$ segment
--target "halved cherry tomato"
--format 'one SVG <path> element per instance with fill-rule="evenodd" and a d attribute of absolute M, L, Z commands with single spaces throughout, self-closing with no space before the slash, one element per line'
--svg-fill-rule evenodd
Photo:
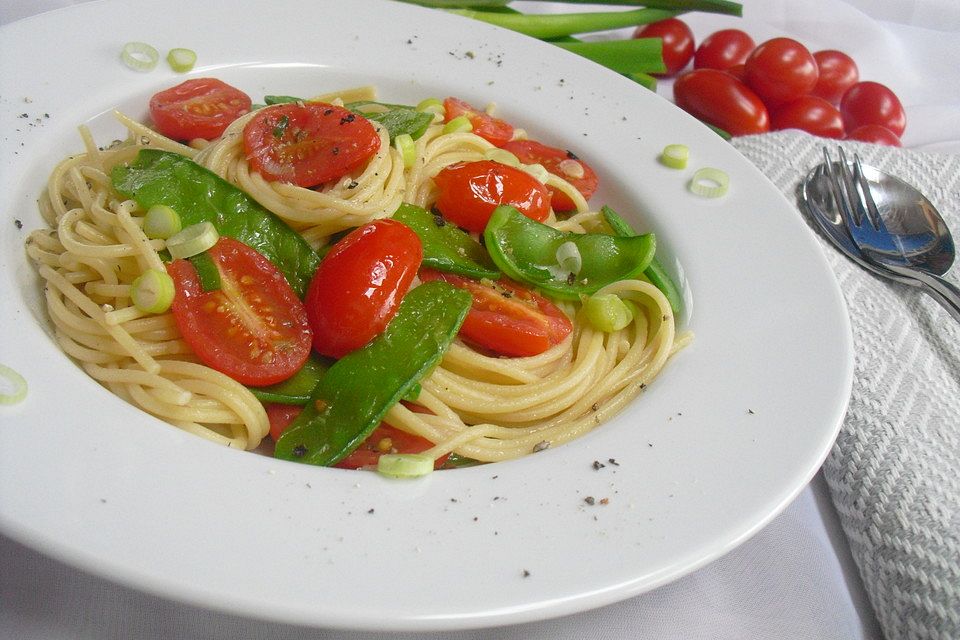
<path fill-rule="evenodd" d="M 321 103 L 285 103 L 263 108 L 244 127 L 244 147 L 247 158 L 253 168 L 269 181 L 281 181 L 309 188 L 343 177 L 351 171 L 366 164 L 379 150 L 381 142 L 376 129 L 368 120 L 342 107 Z"/>
<path fill-rule="evenodd" d="M 784 104 L 809 93 L 816 85 L 819 74 L 817 64 L 809 50 L 801 43 L 790 38 L 781 37 L 769 40 L 756 47 L 745 62 L 746 83 L 764 102 L 767 107 Z"/>
<path fill-rule="evenodd" d="M 385 453 L 421 453 L 433 447 L 433 443 L 426 439 L 406 432 L 382 422 L 358 448 L 334 465 L 338 468 L 349 469 L 356 469 L 376 466 L 381 455 Z M 449 456 L 442 456 L 435 461 L 434 468 L 440 468 Z"/>
<path fill-rule="evenodd" d="M 267 258 L 243 243 L 228 237 L 221 237 L 217 244 L 207 252 L 220 272 L 221 290 L 203 291 L 195 267 L 186 259 L 175 260 L 166 267 L 177 288 L 172 307 L 175 321 L 184 339 L 203 363 L 244 384 L 258 386 L 273 384 L 291 376 L 304 364 L 310 352 L 311 334 L 303 305 L 282 274 Z"/>
<path fill-rule="evenodd" d="M 407 226 L 395 220 L 384 219 L 371 222 L 354 230 L 338 242 L 324 258 L 311 281 L 305 299 L 306 312 L 313 335 L 313 348 L 322 355 L 339 358 L 363 346 L 382 332 L 395 314 L 402 298 L 410 288 L 422 260 L 423 248 L 418 236 Z"/>
<path fill-rule="evenodd" d="M 838 139 L 843 137 L 844 132 L 842 120 L 839 110 L 823 98 L 811 95 L 805 95 L 784 105 L 774 108 L 771 113 L 772 130 L 793 129 L 799 129 L 817 136 Z"/>
<path fill-rule="evenodd" d="M 770 128 L 769 114 L 766 107 L 759 97 L 743 83 L 729 73 L 713 69 L 698 69 L 683 74 L 676 81 L 673 88 L 675 103 L 690 114 L 735 136 L 768 132 Z"/>
<path fill-rule="evenodd" d="M 458 98 L 449 97 L 444 100 L 445 116 L 445 122 L 448 122 L 459 116 L 466 116 L 471 123 L 475 134 L 485 139 L 496 146 L 501 146 L 513 137 L 514 129 L 512 125 L 481 110 Z"/>
<path fill-rule="evenodd" d="M 271 438 L 276 442 L 280 436 L 304 408 L 299 405 L 293 405 L 277 403 L 266 403 L 264 406 L 269 421 Z"/>
<path fill-rule="evenodd" d="M 900 138 L 890 130 L 885 127 L 878 125 L 866 124 L 855 129 L 847 135 L 845 139 L 897 147 L 902 146 Z"/>
<path fill-rule="evenodd" d="M 217 79 L 211 78 L 199 78 L 186 81 L 178 85 L 155 94 L 151 99 L 149 105 L 152 120 L 160 133 L 175 140 L 189 140 L 199 138 L 211 140 L 220 136 L 228 125 L 251 110 L 251 99 L 243 92 Z"/>
<path fill-rule="evenodd" d="M 840 111 L 843 118 L 844 125 L 848 131 L 852 131 L 864 125 L 870 124 L 879 125 L 888 129 L 898 137 L 902 137 L 906 124 L 906 117 L 902 104 L 894 92 L 884 85 L 876 82 L 866 81 L 852 85 L 843 95 L 840 105 Z"/>
<path fill-rule="evenodd" d="M 588 200 L 598 188 L 598 177 L 590 165 L 570 151 L 548 146 L 533 140 L 512 140 L 501 147 L 512 153 L 524 164 L 541 164 L 547 171 L 564 179 L 576 188 Z M 566 194 L 547 185 L 550 196 L 550 202 L 553 209 L 558 212 L 573 211 L 576 207 L 573 201 Z"/>
<path fill-rule="evenodd" d="M 551 196 L 545 185 L 523 170 L 489 160 L 455 163 L 444 168 L 433 179 L 440 193 L 434 205 L 445 218 L 470 231 L 482 232 L 494 209 L 501 204 L 510 204 L 526 216 L 538 221 L 544 221 L 549 216 Z"/>
<path fill-rule="evenodd" d="M 506 278 L 495 281 L 479 281 L 448 273 L 425 269 L 420 271 L 420 278 L 425 281 L 440 279 L 471 292 L 474 298 L 472 306 L 461 327 L 459 336 L 468 343 L 501 355 L 518 357 L 537 355 L 560 343 L 569 335 L 573 328 L 570 319 L 554 304 L 542 296 Z"/>
<path fill-rule="evenodd" d="M 632 34 L 632 38 L 662 38 L 662 57 L 667 71 L 663 74 L 655 74 L 668 77 L 673 76 L 687 66 L 694 55 L 695 47 L 693 32 L 686 23 L 676 18 L 670 18 L 637 27 Z"/>
<path fill-rule="evenodd" d="M 816 96 L 823 98 L 833 104 L 838 104 L 846 90 L 859 81 L 859 70 L 854 60 L 845 53 L 835 50 L 822 50 L 812 54 L 818 66 L 819 76 L 817 83 L 811 93 Z"/>
<path fill-rule="evenodd" d="M 754 40 L 744 31 L 737 29 L 724 29 L 713 33 L 703 40 L 694 54 L 694 69 L 707 68 L 726 70 L 737 65 L 742 65 L 756 46 Z"/>

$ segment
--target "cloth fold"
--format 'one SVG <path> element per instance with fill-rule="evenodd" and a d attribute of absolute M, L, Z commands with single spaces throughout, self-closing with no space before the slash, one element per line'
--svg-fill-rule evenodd
<path fill-rule="evenodd" d="M 818 231 L 826 258 L 833 269 L 848 306 L 855 345 L 855 371 L 850 406 L 838 438 L 824 466 L 825 478 L 868 595 L 888 640 L 907 638 L 960 639 L 960 326 L 937 303 L 920 290 L 872 275 L 840 254 Z M 960 231 L 960 157 L 850 142 L 837 143 L 794 131 L 736 138 L 732 143 L 803 211 L 797 199 L 797 187 L 810 169 L 822 160 L 822 145 L 858 152 L 863 162 L 897 176 L 921 190 L 939 210 L 952 230 Z M 944 276 L 956 283 L 958 266 Z"/>

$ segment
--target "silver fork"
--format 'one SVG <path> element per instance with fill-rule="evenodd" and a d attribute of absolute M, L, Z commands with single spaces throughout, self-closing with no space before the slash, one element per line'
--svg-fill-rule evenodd
<path fill-rule="evenodd" d="M 904 266 L 909 263 L 898 235 L 888 230 L 870 191 L 869 184 L 864 176 L 859 154 L 855 153 L 852 173 L 843 149 L 838 147 L 839 163 L 832 162 L 827 147 L 823 147 L 824 170 L 829 180 L 831 190 L 848 232 L 865 259 L 897 275 L 914 280 L 929 294 L 948 311 L 953 318 L 960 322 L 960 289 L 948 282 L 921 269 Z M 834 164 L 840 165 L 835 172 Z"/>

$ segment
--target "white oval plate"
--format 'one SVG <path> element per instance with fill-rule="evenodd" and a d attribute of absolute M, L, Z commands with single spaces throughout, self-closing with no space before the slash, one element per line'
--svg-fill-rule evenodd
<path fill-rule="evenodd" d="M 813 237 L 792 205 L 731 146 L 658 96 L 605 69 L 538 41 L 443 13 L 390 2 L 342 0 L 309 6 L 296 0 L 191 1 L 91 3 L 14 23 L 0 30 L 0 212 L 1 362 L 19 370 L 30 383 L 29 397 L 19 405 L 0 408 L 0 528 L 8 535 L 72 564 L 161 595 L 245 615 L 330 627 L 403 630 L 451 629 L 513 623 L 572 613 L 636 595 L 691 571 L 742 543 L 787 505 L 817 471 L 839 428 L 851 385 L 852 355 L 848 322 L 840 292 Z M 87 377 L 54 344 L 35 275 L 22 250 L 27 232 L 42 225 L 34 203 L 51 168 L 60 157 L 82 149 L 75 127 L 88 122 L 101 144 L 123 134 L 109 114 L 114 106 L 143 119 L 150 94 L 182 80 L 161 62 L 150 74 L 130 71 L 118 59 L 127 40 L 195 49 L 200 59 L 193 76 L 214 75 L 242 88 L 257 100 L 264 94 L 308 94 L 373 82 L 391 103 L 453 94 L 476 103 L 497 102 L 500 115 L 544 140 L 575 150 L 595 166 L 605 185 L 592 202 L 609 204 L 642 228 L 656 231 L 665 262 L 687 289 L 686 325 L 697 338 L 625 412 L 584 439 L 513 462 L 440 473 L 415 481 L 393 481 L 371 473 L 314 468 L 219 447 L 165 425 L 119 400 Z M 732 178 L 729 194 L 714 201 L 693 196 L 686 188 L 693 168 L 722 167 Z M 691 169 L 676 172 L 657 163 L 657 154 L 666 144 L 680 142 L 691 147 Z"/>

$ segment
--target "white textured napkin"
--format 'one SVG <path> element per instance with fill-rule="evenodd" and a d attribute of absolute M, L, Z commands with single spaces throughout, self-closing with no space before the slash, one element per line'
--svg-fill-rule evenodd
<path fill-rule="evenodd" d="M 848 260 L 819 236 L 846 300 L 851 319 L 856 356 L 851 401 L 839 438 L 823 468 L 829 488 L 867 591 L 888 640 L 907 638 L 960 639 L 960 327 L 940 306 L 920 290 L 876 277 Z M 913 152 L 894 148 L 843 142 L 844 149 L 858 151 L 864 162 L 897 176 L 921 190 L 939 210 L 960 241 L 960 156 Z M 798 184 L 812 166 L 821 161 L 824 140 L 794 131 L 738 138 L 732 143 L 795 203 Z M 945 276 L 957 283 L 958 266 Z"/>

